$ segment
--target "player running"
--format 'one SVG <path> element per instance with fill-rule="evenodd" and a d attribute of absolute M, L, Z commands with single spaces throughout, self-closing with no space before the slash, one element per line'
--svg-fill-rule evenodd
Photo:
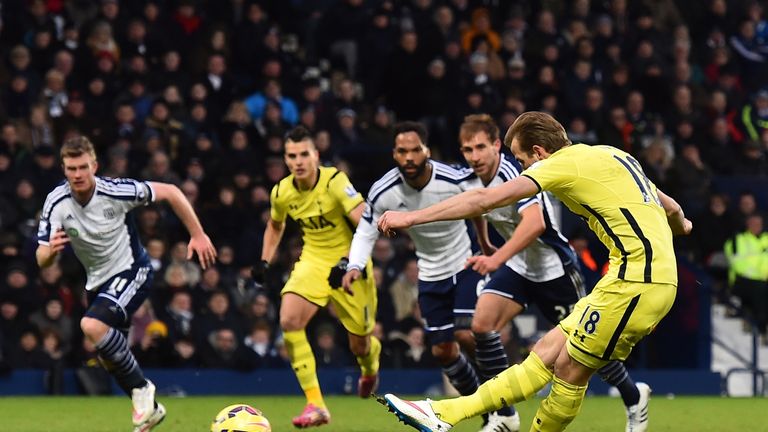
<path fill-rule="evenodd" d="M 49 193 L 44 204 L 39 223 L 36 261 L 42 269 L 53 264 L 61 251 L 69 244 L 84 267 L 87 275 L 86 289 L 88 293 L 89 306 L 80 322 L 83 333 L 95 346 L 102 364 L 127 394 L 131 395 L 133 407 L 132 419 L 135 432 L 146 432 L 161 422 L 166 414 L 165 406 L 155 401 L 155 385 L 146 378 L 130 350 L 126 339 L 133 314 L 149 295 L 153 274 L 148 255 L 141 243 L 135 226 L 131 209 L 157 201 L 167 201 L 190 233 L 187 259 L 197 253 L 201 266 L 205 269 L 215 262 L 216 252 L 209 238 L 204 232 L 194 211 L 180 190 L 174 185 L 155 182 L 144 182 L 131 179 L 114 179 L 95 176 L 98 166 L 94 146 L 86 137 L 77 137 L 66 141 L 61 148 L 60 155 L 66 181 Z"/>
<path fill-rule="evenodd" d="M 672 234 L 689 234 L 693 226 L 677 203 L 658 189 L 647 179 L 636 160 L 623 151 L 607 146 L 572 145 L 562 125 L 546 113 L 528 112 L 520 116 L 507 132 L 505 143 L 526 170 L 517 178 L 494 187 L 473 190 L 448 199 L 430 207 L 412 212 L 387 212 L 379 218 L 379 229 L 390 235 L 393 230 L 440 220 L 453 220 L 480 215 L 497 208 L 507 206 L 544 190 L 551 191 L 572 211 L 586 219 L 588 224 L 610 251 L 610 269 L 589 295 L 580 299 L 572 312 L 538 342 L 526 360 L 509 368 L 484 384 L 473 395 L 440 401 L 405 402 L 393 395 L 385 395 L 386 402 L 402 420 L 421 431 L 448 431 L 459 421 L 529 398 L 551 380 L 552 386 L 549 396 L 540 404 L 531 427 L 531 431 L 560 431 L 566 428 L 579 412 L 592 373 L 614 360 L 624 360 L 638 341 L 651 332 L 671 308 L 676 294 L 677 273 Z"/>
<path fill-rule="evenodd" d="M 375 322 L 377 300 L 371 260 L 364 261 L 360 267 L 367 270 L 367 276 L 345 291 L 338 289 L 343 272 L 340 260 L 348 255 L 354 228 L 358 223 L 365 207 L 363 198 L 354 188 L 345 174 L 337 169 L 319 166 L 319 156 L 308 129 L 297 127 L 288 133 L 284 148 L 284 159 L 291 173 L 274 186 L 271 192 L 271 215 L 264 234 L 262 260 L 254 270 L 254 280 L 263 283 L 263 274 L 274 257 L 285 228 L 286 217 L 291 217 L 302 229 L 304 246 L 300 257 L 281 292 L 280 323 L 293 370 L 307 399 L 307 404 L 301 414 L 292 420 L 294 427 L 303 428 L 327 424 L 331 417 L 323 399 L 316 372 L 316 362 L 305 332 L 306 325 L 319 309 L 332 302 L 342 324 L 348 332 L 350 348 L 360 366 L 362 374 L 357 386 L 360 397 L 367 397 L 374 391 L 378 381 L 379 357 L 381 350 L 380 340 L 371 335 Z"/>
<path fill-rule="evenodd" d="M 483 277 L 471 270 L 464 269 L 464 263 L 472 255 L 470 239 L 464 221 L 450 221 L 423 225 L 407 230 L 415 245 L 419 271 L 418 300 L 432 352 L 455 388 L 463 395 L 474 393 L 480 383 L 473 366 L 461 351 L 474 352 L 474 342 L 469 329 L 477 298 L 477 287 Z M 393 156 L 398 168 L 392 169 L 372 186 L 363 218 L 355 233 L 350 252 L 348 270 L 342 282 L 345 287 L 360 278 L 378 235 L 376 224 L 380 215 L 390 209 L 414 210 L 428 206 L 460 193 L 468 187 L 465 173 L 430 158 L 425 127 L 417 122 L 403 122 L 396 125 Z M 482 244 L 487 245 L 487 231 L 479 234 Z M 505 409 L 504 416 L 513 416 L 512 411 Z"/>
<path fill-rule="evenodd" d="M 531 303 L 535 303 L 550 322 L 555 325 L 571 311 L 578 300 L 585 295 L 583 279 L 577 263 L 577 259 L 567 240 L 561 233 L 553 216 L 552 205 L 546 193 L 539 193 L 531 197 L 490 211 L 484 216 L 507 241 L 503 246 L 490 256 L 474 256 L 469 258 L 468 265 L 481 274 L 492 274 L 479 296 L 472 327 L 476 343 L 476 362 L 486 380 L 506 370 L 509 365 L 499 334 L 500 329 L 518 315 Z M 490 115 L 467 115 L 460 129 L 460 149 L 477 178 L 478 187 L 493 187 L 518 177 L 520 164 L 502 154 L 498 128 Z M 644 432 L 647 428 L 650 387 L 643 383 L 634 384 L 622 362 L 612 361 L 597 371 L 603 380 L 618 388 L 626 407 L 627 417 L 626 432 Z M 503 422 L 507 420 L 491 416 L 491 422 Z"/>

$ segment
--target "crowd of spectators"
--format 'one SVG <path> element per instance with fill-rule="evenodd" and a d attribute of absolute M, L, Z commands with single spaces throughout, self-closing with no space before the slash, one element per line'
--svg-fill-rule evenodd
<path fill-rule="evenodd" d="M 294 125 L 305 125 L 313 134 L 323 163 L 344 169 L 364 196 L 372 182 L 390 167 L 391 129 L 396 120 L 418 120 L 427 124 L 434 158 L 461 163 L 456 136 L 464 115 L 490 112 L 504 131 L 523 110 L 545 110 L 563 122 L 572 141 L 615 146 L 634 154 L 653 183 L 681 201 L 700 233 L 678 245 L 683 255 L 720 273 L 723 244 L 751 214 L 760 214 L 758 197 L 748 192 L 715 189 L 715 179 L 737 175 L 761 181 L 768 175 L 768 28 L 762 1 L 585 0 L 513 1 L 481 0 L 328 0 L 324 1 L 182 0 L 101 1 L 19 0 L 2 2 L 0 46 L 0 366 L 15 368 L 95 365 L 93 348 L 83 341 L 78 324 L 84 306 L 83 273 L 72 253 L 65 254 L 59 263 L 41 272 L 34 264 L 37 218 L 45 196 L 63 177 L 57 160 L 59 143 L 76 133 L 88 136 L 97 146 L 101 175 L 167 182 L 178 185 L 197 211 L 219 252 L 218 265 L 204 271 L 186 259 L 184 229 L 168 209 L 154 205 L 134 211 L 139 231 L 156 271 L 154 295 L 134 318 L 130 342 L 144 367 L 282 367 L 286 365 L 276 317 L 280 288 L 302 248 L 298 229 L 291 226 L 265 287 L 254 287 L 249 278 L 250 265 L 257 260 L 269 207 L 269 189 L 288 173 L 281 157 L 283 134 Z M 385 342 L 383 365 L 394 367 L 432 366 L 416 306 L 417 271 L 411 242 L 401 237 L 377 241 L 373 255 L 379 294 L 379 335 Z M 329 311 L 316 320 L 311 336 L 320 367 L 353 364 Z M 584 262 L 585 268 L 598 272 L 600 263 Z"/>

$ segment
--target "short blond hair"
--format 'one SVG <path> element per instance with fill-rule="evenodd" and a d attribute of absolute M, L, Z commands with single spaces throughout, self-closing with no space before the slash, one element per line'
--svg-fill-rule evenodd
<path fill-rule="evenodd" d="M 60 150 L 60 158 L 62 159 L 69 157 L 77 157 L 83 154 L 89 154 L 96 162 L 96 154 L 95 149 L 91 141 L 87 137 L 81 136 L 76 136 L 78 137 L 71 138 L 65 141 Z"/>

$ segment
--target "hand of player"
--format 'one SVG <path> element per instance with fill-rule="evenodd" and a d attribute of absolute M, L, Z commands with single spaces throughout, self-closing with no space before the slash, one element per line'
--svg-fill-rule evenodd
<path fill-rule="evenodd" d="M 342 279 L 346 272 L 349 261 L 347 257 L 342 257 L 339 261 L 335 266 L 331 268 L 328 278 L 328 282 L 331 288 L 337 289 L 342 287 Z"/>
<path fill-rule="evenodd" d="M 52 234 L 49 240 L 49 246 L 52 254 L 57 254 L 63 250 L 70 241 L 70 240 L 63 228 L 59 228 Z"/>
<path fill-rule="evenodd" d="M 195 253 L 197 254 L 202 269 L 204 270 L 215 263 L 217 252 L 210 239 L 206 234 L 202 233 L 191 237 L 188 244 L 187 257 L 188 260 L 192 259 Z"/>
<path fill-rule="evenodd" d="M 252 266 L 251 271 L 251 277 L 256 284 L 262 285 L 264 284 L 266 272 L 267 272 L 269 268 L 269 264 L 267 260 L 262 260 Z"/>
<path fill-rule="evenodd" d="M 683 222 L 683 235 L 688 235 L 692 232 L 693 226 L 692 221 L 688 220 L 690 219 L 685 218 Z"/>
<path fill-rule="evenodd" d="M 342 288 L 350 295 L 355 295 L 351 288 L 353 282 L 359 279 L 362 275 L 361 271 L 357 268 L 353 268 L 348 270 L 342 279 Z"/>
<path fill-rule="evenodd" d="M 413 218 L 410 212 L 387 211 L 378 219 L 378 231 L 389 237 L 395 237 L 395 229 L 402 229 L 407 228 L 413 225 Z"/>
<path fill-rule="evenodd" d="M 475 271 L 484 276 L 497 270 L 502 264 L 497 261 L 493 256 L 473 256 L 468 258 L 464 268 L 471 268 Z"/>
<path fill-rule="evenodd" d="M 691 233 L 693 226 L 691 221 L 684 217 L 681 223 L 674 223 L 670 224 L 672 231 L 673 235 L 677 236 L 678 235 L 688 235 Z"/>

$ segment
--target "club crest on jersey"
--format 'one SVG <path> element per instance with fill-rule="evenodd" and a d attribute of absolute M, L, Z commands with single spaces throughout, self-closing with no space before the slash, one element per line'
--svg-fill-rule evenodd
<path fill-rule="evenodd" d="M 357 191 L 355 190 L 354 186 L 350 185 L 348 185 L 344 190 L 347 196 L 351 198 L 356 196 L 357 195 Z"/>
<path fill-rule="evenodd" d="M 79 236 L 79 231 L 75 228 L 67 228 L 65 232 L 66 232 L 67 236 L 75 238 Z"/>
<path fill-rule="evenodd" d="M 114 219 L 116 216 L 115 209 L 111 207 L 108 207 L 103 209 L 103 214 L 106 219 Z"/>

